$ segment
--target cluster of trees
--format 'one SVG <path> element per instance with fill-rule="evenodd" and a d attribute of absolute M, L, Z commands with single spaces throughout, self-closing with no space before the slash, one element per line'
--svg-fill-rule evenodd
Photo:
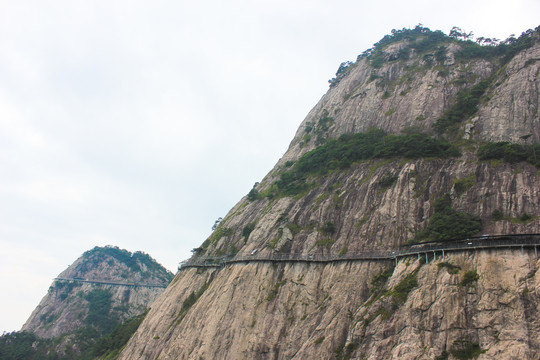
<path fill-rule="evenodd" d="M 138 253 L 133 254 L 127 250 L 121 249 L 115 246 L 97 247 L 97 246 L 92 249 L 84 253 L 83 256 L 90 259 L 95 259 L 95 261 L 100 261 L 106 256 L 114 258 L 120 262 L 128 266 L 131 270 L 136 271 L 142 271 L 139 265 L 137 262 L 137 258 L 142 258 L 136 254 Z"/>
<path fill-rule="evenodd" d="M 450 195 L 446 194 L 436 200 L 435 205 L 434 213 L 430 219 L 426 228 L 422 231 L 417 233 L 413 242 L 451 240 L 464 238 L 478 234 L 482 229 L 482 223 L 479 216 L 455 210 L 451 207 L 451 200 Z"/>
<path fill-rule="evenodd" d="M 120 352 L 137 329 L 147 313 L 146 312 L 136 317 L 127 320 L 113 329 L 103 336 L 100 336 L 94 328 L 87 327 L 67 336 L 73 335 L 73 342 L 76 346 L 68 346 L 60 352 L 58 348 L 60 344 L 64 341 L 63 337 L 48 339 L 42 339 L 29 332 L 13 332 L 0 336 L 0 359 L 5 360 L 67 360 L 71 359 L 88 360 L 100 357 L 102 359 L 116 359 Z"/>
<path fill-rule="evenodd" d="M 115 359 L 141 324 L 147 313 L 147 312 L 131 319 L 127 320 L 123 323 L 115 327 L 113 331 L 108 336 L 100 338 L 92 348 L 90 352 L 92 357 L 101 357 L 105 359 Z"/>
<path fill-rule="evenodd" d="M 113 246 L 97 247 L 97 246 L 83 254 L 84 258 L 93 259 L 94 263 L 102 261 L 104 257 L 111 257 L 124 264 L 130 269 L 135 272 L 142 272 L 141 264 L 146 268 L 146 272 L 158 275 L 166 281 L 170 281 L 172 278 L 172 274 L 170 274 L 158 263 L 149 255 L 143 252 L 139 251 L 132 253 L 126 250 Z"/>
<path fill-rule="evenodd" d="M 369 58 L 382 51 L 383 48 L 393 43 L 399 42 L 403 40 L 407 40 L 411 43 L 410 47 L 421 53 L 427 51 L 433 50 L 443 44 L 456 41 L 464 48 L 458 55 L 464 58 L 496 56 L 512 56 L 519 51 L 532 46 L 540 31 L 540 26 L 535 29 L 530 29 L 524 32 L 517 38 L 513 35 L 502 41 L 490 38 L 479 37 L 474 40 L 474 36 L 472 32 L 467 32 L 458 27 L 453 27 L 447 36 L 441 30 L 433 31 L 419 24 L 415 28 L 411 29 L 404 28 L 400 30 L 393 29 L 390 35 L 385 36 L 371 48 L 364 51 L 357 57 L 357 61 L 364 58 Z"/>
<path fill-rule="evenodd" d="M 501 58 L 501 65 L 509 61 L 518 52 L 531 47 L 538 38 L 540 31 L 540 26 L 535 29 L 530 29 L 524 32 L 517 38 L 513 35 L 502 41 L 494 39 L 480 37 L 473 41 L 468 37 L 459 43 L 463 49 L 456 54 L 457 58 L 465 59 L 478 58 L 492 58 L 497 57 Z"/>
<path fill-rule="evenodd" d="M 111 292 L 105 289 L 96 288 L 89 292 L 85 297 L 88 302 L 88 312 L 85 321 L 86 325 L 94 327 L 100 334 L 108 334 L 118 325 L 119 321 L 118 317 L 111 314 L 112 296 Z"/>
<path fill-rule="evenodd" d="M 51 340 L 41 339 L 37 338 L 33 333 L 22 331 L 24 332 L 14 332 L 5 334 L 0 337 L 0 359 L 7 360 L 17 360 L 21 359 L 28 360 L 56 360 L 60 359 L 56 353 L 48 351 L 53 343 Z"/>
<path fill-rule="evenodd" d="M 338 138 L 329 140 L 323 145 L 318 147 L 303 155 L 290 170 L 281 174 L 280 179 L 275 183 L 280 194 L 287 196 L 299 194 L 306 189 L 306 176 L 316 174 L 321 175 L 336 169 L 344 169 L 349 167 L 356 161 L 379 158 L 394 158 L 403 157 L 412 159 L 416 158 L 429 157 L 445 158 L 460 155 L 459 149 L 442 139 L 437 139 L 423 133 L 412 133 L 401 135 L 387 135 L 383 130 L 372 130 L 365 133 L 345 134 Z"/>
<path fill-rule="evenodd" d="M 420 24 L 412 29 L 404 28 L 400 30 L 393 29 L 390 34 L 385 36 L 370 48 L 358 55 L 356 62 L 366 58 L 370 60 L 372 66 L 376 68 L 381 67 L 385 60 L 401 60 L 409 58 L 410 49 L 414 49 L 418 53 L 432 52 L 442 54 L 446 49 L 445 43 L 457 42 L 463 49 L 455 54 L 457 59 L 484 58 L 493 58 L 497 57 L 501 59 L 501 65 L 507 62 L 518 52 L 532 46 L 540 31 L 540 26 L 535 29 L 529 29 L 516 38 L 514 34 L 502 41 L 492 38 L 479 37 L 475 39 L 473 32 L 467 32 L 458 27 L 453 27 L 447 35 L 440 30 L 434 31 Z M 384 59 L 383 50 L 388 45 L 404 40 L 409 41 L 409 46 L 400 50 L 398 54 L 390 59 Z M 335 77 L 329 80 L 330 86 L 334 86 L 353 68 L 356 63 L 348 61 L 340 64 Z M 437 60 L 442 63 L 445 58 L 439 56 Z"/>
<path fill-rule="evenodd" d="M 364 58 L 369 58 L 381 52 L 383 48 L 389 45 L 403 40 L 407 40 L 412 43 L 412 47 L 421 52 L 434 48 L 444 42 L 448 42 L 452 39 L 439 30 L 435 31 L 431 31 L 430 29 L 419 24 L 415 28 L 411 29 L 404 28 L 400 30 L 393 29 L 390 35 L 386 35 L 378 42 L 373 45 L 373 47 L 366 50 L 359 55 L 358 54 L 357 61 L 358 61 Z M 415 41 L 421 38 L 423 39 L 420 41 Z"/>
<path fill-rule="evenodd" d="M 518 144 L 506 142 L 497 142 L 493 143 L 487 143 L 480 146 L 477 153 L 479 159 L 484 160 L 499 159 L 511 163 L 526 161 L 540 168 L 540 144 L 531 144 L 527 145 L 523 144 Z"/>
<path fill-rule="evenodd" d="M 336 76 L 328 81 L 331 87 L 336 85 L 351 69 L 351 66 L 355 64 L 354 63 L 350 61 L 346 61 L 341 63 L 336 73 Z"/>
<path fill-rule="evenodd" d="M 372 66 L 376 68 L 380 67 L 385 61 L 382 50 L 388 45 L 404 40 L 409 40 L 411 43 L 410 47 L 421 53 L 440 46 L 443 42 L 447 42 L 452 39 L 446 35 L 441 31 L 432 31 L 428 28 L 418 24 L 415 28 L 411 29 L 404 28 L 400 30 L 393 29 L 390 35 L 386 35 L 378 42 L 373 45 L 373 47 L 366 50 L 357 56 L 356 63 L 364 58 L 368 58 Z M 329 80 L 330 86 L 334 86 L 354 67 L 355 63 L 348 61 L 340 64 L 335 77 Z M 409 48 L 400 49 L 398 56 L 390 60 L 409 59 Z M 415 41 L 421 37 L 421 41 Z"/>

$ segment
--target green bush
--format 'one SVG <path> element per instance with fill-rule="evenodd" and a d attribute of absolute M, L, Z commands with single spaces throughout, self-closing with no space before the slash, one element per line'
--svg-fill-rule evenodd
<path fill-rule="evenodd" d="M 534 30 L 528 30 L 522 33 L 518 39 L 514 38 L 513 36 L 494 46 L 483 46 L 477 43 L 470 41 L 461 42 L 462 50 L 456 53 L 456 58 L 459 59 L 484 58 L 490 58 L 499 57 L 501 60 L 501 65 L 506 63 L 520 51 L 531 47 L 535 43 L 535 30 L 537 32 L 539 27 Z"/>
<path fill-rule="evenodd" d="M 447 350 L 443 350 L 441 354 L 442 355 L 440 355 L 436 357 L 435 356 L 435 360 L 448 360 L 448 358 L 449 354 Z"/>
<path fill-rule="evenodd" d="M 288 228 L 291 232 L 293 236 L 297 235 L 301 230 L 302 232 L 302 227 L 299 225 L 295 223 L 289 223 L 284 227 Z"/>
<path fill-rule="evenodd" d="M 234 233 L 234 229 L 226 227 L 221 224 L 217 226 L 217 227 L 214 231 L 209 238 L 211 243 L 220 239 L 220 238 L 230 236 Z"/>
<path fill-rule="evenodd" d="M 85 298 L 88 302 L 88 312 L 85 319 L 85 323 L 94 327 L 102 334 L 109 334 L 118 324 L 118 320 L 116 316 L 111 316 L 110 312 L 112 303 L 112 295 L 110 291 L 102 289 L 94 289 L 85 296 Z"/>
<path fill-rule="evenodd" d="M 378 184 L 381 188 L 386 189 L 390 187 L 395 183 L 398 178 L 398 176 L 393 174 L 389 172 L 382 176 L 378 182 Z"/>
<path fill-rule="evenodd" d="M 504 219 L 504 215 L 503 214 L 499 209 L 495 209 L 492 213 L 491 216 L 493 221 L 499 221 Z"/>
<path fill-rule="evenodd" d="M 177 316 L 177 323 L 179 323 L 187 312 L 197 301 L 208 288 L 209 287 L 209 283 L 205 283 L 197 292 L 192 291 L 182 302 L 182 306 L 178 315 Z"/>
<path fill-rule="evenodd" d="M 133 271 L 138 272 L 143 272 L 143 268 L 148 269 L 143 273 L 159 273 L 161 277 L 169 281 L 172 279 L 172 274 L 169 273 L 149 255 L 143 252 L 139 251 L 132 253 L 126 250 L 120 249 L 116 246 L 96 247 L 84 253 L 83 256 L 89 260 L 84 264 L 88 268 L 95 266 L 108 257 L 116 259 L 119 262 L 124 264 Z"/>
<path fill-rule="evenodd" d="M 65 360 L 70 359 L 89 360 L 99 358 L 105 360 L 109 360 L 116 359 L 123 348 L 129 339 L 136 330 L 146 315 L 146 312 L 136 317 L 128 320 L 117 326 L 107 336 L 101 336 L 97 330 L 91 326 L 87 326 L 65 336 L 48 339 L 42 339 L 35 336 L 34 334 L 26 332 L 16 332 L 5 334 L 0 337 L 0 359 L 5 360 Z M 68 339 L 73 346 L 65 346 L 60 347 L 59 343 L 65 342 Z"/>
<path fill-rule="evenodd" d="M 523 222 L 527 222 L 533 219 L 533 216 L 527 213 L 523 213 L 519 218 L 520 221 Z"/>
<path fill-rule="evenodd" d="M 540 144 L 524 145 L 505 142 L 496 142 L 494 143 L 487 143 L 480 146 L 477 152 L 477 155 L 480 160 L 500 159 L 510 163 L 514 163 L 524 161 L 528 162 L 540 168 Z"/>
<path fill-rule="evenodd" d="M 395 299 L 402 303 L 404 303 L 406 300 L 410 291 L 418 285 L 417 276 L 417 271 L 413 271 L 413 272 L 409 274 L 402 280 L 392 289 L 391 294 Z"/>
<path fill-rule="evenodd" d="M 320 227 L 319 231 L 326 235 L 330 235 L 336 232 L 336 227 L 334 223 L 332 222 L 326 222 Z"/>
<path fill-rule="evenodd" d="M 54 345 L 50 339 L 40 339 L 33 334 L 25 331 L 18 332 L 4 333 L 0 338 L 0 359 L 4 360 L 55 360 L 60 358 L 55 352 L 50 350 Z"/>
<path fill-rule="evenodd" d="M 193 305 L 194 305 L 197 299 L 195 292 L 192 291 L 188 297 L 182 302 L 182 311 L 186 311 L 188 309 Z"/>
<path fill-rule="evenodd" d="M 383 53 L 384 48 L 393 43 L 408 40 L 410 47 L 400 49 L 397 55 L 388 56 L 387 62 L 408 59 L 410 49 L 414 49 L 416 53 L 431 55 L 439 64 L 443 64 L 446 59 L 447 48 L 445 44 L 452 43 L 458 44 L 462 49 L 456 53 L 456 60 L 467 60 L 473 58 L 500 59 L 500 65 L 504 64 L 520 51 L 531 47 L 535 42 L 539 28 L 525 31 L 519 38 L 511 37 L 501 42 L 492 39 L 478 38 L 477 42 L 469 40 L 472 34 L 461 33 L 459 28 L 452 29 L 449 36 L 440 31 L 432 31 L 428 28 L 418 25 L 412 29 L 391 30 L 391 35 L 386 35 L 371 48 L 358 55 L 357 61 L 367 57 L 373 67 L 380 68 L 385 61 L 385 57 Z M 341 65 L 338 73 L 351 67 L 355 64 L 348 62 Z M 334 78 L 329 82 L 334 85 Z"/>
<path fill-rule="evenodd" d="M 353 63 L 349 61 L 341 63 L 336 73 L 336 77 L 331 79 L 328 81 L 331 87 L 336 85 L 344 77 L 348 74 L 352 67 L 353 67 L 354 63 Z"/>
<path fill-rule="evenodd" d="M 101 357 L 108 359 L 116 358 L 117 356 L 137 329 L 145 317 L 148 311 L 145 312 L 145 313 L 125 321 L 114 329 L 109 336 L 102 338 L 96 342 L 92 349 L 91 353 L 93 357 Z"/>
<path fill-rule="evenodd" d="M 266 299 L 267 301 L 271 301 L 275 299 L 279 291 L 280 287 L 281 287 L 286 284 L 287 280 L 283 280 L 281 281 L 276 283 L 272 289 L 270 291 Z"/>
<path fill-rule="evenodd" d="M 256 223 L 249 223 L 243 228 L 242 233 L 243 238 L 244 236 L 245 242 L 248 239 L 251 233 L 255 228 Z"/>
<path fill-rule="evenodd" d="M 393 269 L 389 269 L 379 274 L 375 275 L 371 282 L 372 288 L 374 290 L 380 290 L 384 287 L 388 280 L 392 275 L 393 273 Z"/>
<path fill-rule="evenodd" d="M 464 193 L 475 184 L 475 176 L 476 175 L 472 174 L 468 176 L 463 178 L 457 179 L 454 180 L 454 189 L 458 196 Z"/>
<path fill-rule="evenodd" d="M 476 270 L 471 270 L 473 271 L 467 271 L 464 275 L 462 281 L 460 282 L 460 286 L 465 287 L 469 287 L 473 286 L 474 282 L 475 282 L 479 279 L 479 275 L 478 275 Z"/>
<path fill-rule="evenodd" d="M 447 193 L 435 202 L 435 210 L 426 228 L 422 231 L 416 234 L 414 242 L 423 241 L 455 240 L 478 234 L 482 229 L 482 222 L 480 217 L 475 215 L 454 210 L 451 206 L 451 199 Z"/>
<path fill-rule="evenodd" d="M 335 351 L 336 357 L 336 359 L 341 360 L 350 360 L 355 350 L 359 347 L 359 343 L 353 342 L 352 342 L 344 346 L 340 347 Z"/>
<path fill-rule="evenodd" d="M 410 44 L 409 47 L 400 49 L 396 55 L 391 56 L 388 60 L 393 61 L 405 60 L 409 58 L 410 50 L 413 49 L 418 53 L 423 53 L 429 51 L 436 50 L 445 42 L 450 42 L 452 39 L 440 31 L 432 31 L 428 28 L 419 25 L 412 29 L 408 29 L 404 28 L 400 30 L 393 29 L 391 35 L 386 35 L 370 49 L 365 51 L 357 57 L 357 61 L 363 58 L 368 58 L 372 66 L 376 68 L 381 67 L 385 60 L 383 53 L 383 49 L 390 44 L 404 40 L 408 40 Z"/>
<path fill-rule="evenodd" d="M 254 188 L 252 188 L 248 194 L 247 197 L 249 201 L 255 201 L 259 199 L 260 197 L 260 195 L 258 191 Z"/>
<path fill-rule="evenodd" d="M 429 60 L 426 65 L 431 66 L 435 59 L 440 65 L 445 63 L 448 43 L 458 44 L 462 49 L 456 53 L 456 60 L 467 60 L 473 58 L 500 59 L 500 65 L 504 64 L 520 51 L 531 47 L 537 37 L 538 28 L 524 32 L 519 38 L 511 37 L 501 42 L 492 39 L 478 38 L 477 43 L 470 40 L 471 34 L 462 33 L 459 28 L 452 29 L 449 36 L 440 31 L 432 31 L 428 28 L 418 25 L 412 29 L 392 30 L 391 35 L 387 35 L 357 57 L 357 62 L 366 57 L 374 68 L 380 68 L 387 61 L 398 61 L 408 59 L 410 50 L 414 49 L 415 53 L 427 55 Z M 389 44 L 407 40 L 410 45 L 400 49 L 397 54 L 386 55 L 382 52 Z M 339 73 L 351 68 L 356 64 L 348 62 L 340 65 Z M 336 78 L 330 80 L 331 86 L 337 83 Z"/>
<path fill-rule="evenodd" d="M 457 266 L 447 262 L 442 262 L 437 264 L 438 268 L 446 268 L 449 274 L 457 274 L 461 268 L 462 267 Z"/>
<path fill-rule="evenodd" d="M 453 347 L 449 352 L 457 359 L 464 360 L 476 358 L 481 354 L 486 352 L 486 350 L 481 349 L 478 343 L 474 343 L 468 340 L 464 339 L 460 339 L 453 342 Z"/>

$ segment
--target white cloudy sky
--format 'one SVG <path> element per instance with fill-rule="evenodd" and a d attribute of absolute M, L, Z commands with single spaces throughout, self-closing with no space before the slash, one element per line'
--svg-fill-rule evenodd
<path fill-rule="evenodd" d="M 286 149 L 299 123 L 323 94 L 341 61 L 351 60 L 394 28 L 413 27 L 418 24 L 447 32 L 454 24 L 479 36 L 504 38 L 539 25 L 540 0 L 438 2 L 423 0 L 399 1 L 259 0 L 202 1 L 78 0 L 0 0 L 0 281 L 3 289 L 0 299 L 0 332 L 18 330 L 47 290 L 53 278 L 81 254 L 97 245 L 116 245 L 131 251 L 144 250 L 171 270 L 209 235 L 214 220 L 223 215 L 265 175 Z"/>

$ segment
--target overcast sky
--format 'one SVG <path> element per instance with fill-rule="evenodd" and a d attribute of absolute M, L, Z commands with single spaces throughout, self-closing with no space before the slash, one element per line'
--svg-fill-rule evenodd
<path fill-rule="evenodd" d="M 133 251 L 145 251 L 175 273 L 178 262 L 191 256 L 189 250 L 200 245 L 210 233 L 214 220 L 224 214 L 261 179 L 284 153 L 300 122 L 325 92 L 341 61 L 351 60 L 392 30 L 419 24 L 448 33 L 453 25 L 481 36 L 503 38 L 540 25 L 540 0 L 488 1 L 338 1 L 322 0 L 141 1 L 133 0 L 52 1 L 0 0 L 0 279 L 2 286 L 0 301 L 0 332 L 18 330 L 45 294 L 53 279 L 85 251 L 97 246 L 114 245 Z"/>

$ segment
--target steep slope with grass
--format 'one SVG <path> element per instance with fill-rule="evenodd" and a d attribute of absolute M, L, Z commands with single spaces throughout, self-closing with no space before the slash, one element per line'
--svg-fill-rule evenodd
<path fill-rule="evenodd" d="M 454 38 L 419 27 L 392 32 L 354 62 L 341 65 L 327 92 L 302 123 L 285 154 L 267 176 L 218 223 L 213 234 L 194 250 L 193 260 L 256 253 L 258 257 L 292 254 L 340 257 L 375 250 L 392 251 L 407 243 L 435 240 L 442 241 L 484 234 L 540 233 L 539 115 L 540 47 L 538 31 L 530 31 L 497 45 L 480 45 L 455 34 Z M 540 288 L 537 270 L 540 264 L 533 251 L 496 250 L 454 253 L 434 259 L 403 258 L 398 261 L 346 261 L 330 264 L 303 262 L 299 263 L 243 262 L 220 268 L 188 268 L 180 271 L 165 292 L 159 298 L 119 358 L 163 359 L 236 358 L 261 359 L 364 359 L 538 358 Z"/>

